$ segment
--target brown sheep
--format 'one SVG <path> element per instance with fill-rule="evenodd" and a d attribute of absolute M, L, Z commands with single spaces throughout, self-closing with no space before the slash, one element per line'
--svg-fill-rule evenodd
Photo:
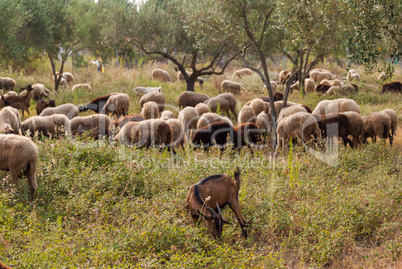
<path fill-rule="evenodd" d="M 10 171 L 13 184 L 18 185 L 18 178 L 20 178 L 24 175 L 26 176 L 28 183 L 31 200 L 35 199 L 34 198 L 35 191 L 38 187 L 36 176 L 36 168 L 38 160 L 38 148 L 32 140 L 26 137 L 18 135 L 10 134 L 6 135 L 0 134 L 0 170 Z"/>
<path fill-rule="evenodd" d="M 234 129 L 232 125 L 225 121 L 217 121 L 219 122 L 214 122 L 208 125 L 203 127 L 196 130 L 191 140 L 193 148 L 200 148 L 206 150 L 213 146 L 218 147 L 222 153 L 228 145 L 233 148 L 235 147 L 235 134 Z"/>
<path fill-rule="evenodd" d="M 364 125 L 363 142 L 367 144 L 367 139 L 369 136 L 372 140 L 372 142 L 376 142 L 376 137 L 379 136 L 380 138 L 386 140 L 384 139 L 390 138 L 390 143 L 391 141 L 390 133 L 392 121 L 391 123 L 391 118 L 387 113 L 383 112 L 374 112 L 366 116 L 363 117 Z"/>
<path fill-rule="evenodd" d="M 142 108 L 144 104 L 150 101 L 152 101 L 158 104 L 159 111 L 160 113 L 164 110 L 166 103 L 166 97 L 163 93 L 159 92 L 152 92 L 142 96 L 140 99 L 140 105 Z"/>
<path fill-rule="evenodd" d="M 240 212 L 240 207 L 238 201 L 238 194 L 240 186 L 240 170 L 238 167 L 234 174 L 234 180 L 226 175 L 216 175 L 205 178 L 192 186 L 191 187 L 187 195 L 185 207 L 188 209 L 190 216 L 194 224 L 198 223 L 199 218 L 202 217 L 210 231 L 215 237 L 221 237 L 223 224 L 228 222 L 222 218 L 221 210 L 228 204 L 235 214 L 242 230 L 243 236 L 247 238 L 246 223 Z"/>
<path fill-rule="evenodd" d="M 253 74 L 253 71 L 251 69 L 247 68 L 242 68 L 244 69 L 240 69 L 234 72 L 233 77 L 236 77 L 241 78 L 245 76 L 248 76 Z"/>
<path fill-rule="evenodd" d="M 237 118 L 236 105 L 236 100 L 235 96 L 231 93 L 223 93 L 215 97 L 213 97 L 203 102 L 209 107 L 210 111 L 215 113 L 218 109 L 218 105 L 219 106 L 221 113 L 226 112 L 227 116 L 230 117 L 229 110 L 233 114 L 235 118 Z"/>
<path fill-rule="evenodd" d="M 390 82 L 383 84 L 381 93 L 394 92 L 399 93 L 397 92 L 402 93 L 402 83 L 399 81 L 394 81 Z"/>
<path fill-rule="evenodd" d="M 262 130 L 259 129 L 255 123 L 251 122 L 247 122 L 234 127 L 235 137 L 235 148 L 239 150 L 240 151 L 243 146 L 248 146 L 249 148 L 254 147 L 255 147 L 260 143 L 262 142 L 261 133 L 262 135 Z"/>
<path fill-rule="evenodd" d="M 241 85 L 240 83 L 235 82 L 228 80 L 223 80 L 221 84 L 221 89 L 225 92 L 229 92 L 235 94 L 240 94 L 241 90 L 245 90 Z"/>
<path fill-rule="evenodd" d="M 172 80 L 168 72 L 165 70 L 157 68 L 155 68 L 152 72 L 152 79 L 157 80 L 159 80 L 165 82 L 171 82 Z"/>
<path fill-rule="evenodd" d="M 283 100 L 283 96 L 284 97 L 282 93 L 278 92 L 274 92 L 274 102 L 277 101 Z M 270 101 L 269 96 L 263 96 L 259 98 L 261 99 L 265 102 L 269 103 Z"/>
<path fill-rule="evenodd" d="M 44 109 L 43 110 L 39 115 L 42 116 L 49 116 L 55 114 L 62 114 L 66 115 L 69 119 L 71 119 L 78 116 L 79 115 L 79 111 L 77 107 L 73 104 L 69 103 L 65 104 L 64 104 L 54 107 L 48 107 Z"/>
<path fill-rule="evenodd" d="M 211 112 L 210 111 L 209 107 L 205 104 L 204 103 L 200 103 L 196 105 L 195 108 L 199 115 L 200 116 L 201 116 L 205 113 Z"/>
<path fill-rule="evenodd" d="M 68 119 L 66 115 L 60 114 L 54 114 L 49 116 L 36 116 L 30 117 L 21 123 L 21 131 L 25 136 L 29 132 L 30 136 L 34 137 L 37 131 L 39 136 L 54 137 L 60 137 L 64 135 L 68 135 L 71 134 L 70 124 L 70 120 Z"/>
<path fill-rule="evenodd" d="M 197 104 L 202 103 L 210 98 L 208 95 L 203 94 L 195 92 L 187 91 L 181 92 L 178 98 L 178 103 L 179 109 L 182 109 L 188 106 L 190 106 L 195 107 Z"/>
<path fill-rule="evenodd" d="M 155 119 L 160 117 L 159 108 L 157 103 L 152 101 L 149 101 L 144 104 L 141 111 L 141 115 L 146 119 Z"/>
<path fill-rule="evenodd" d="M 256 121 L 256 115 L 253 108 L 251 106 L 245 105 L 240 111 L 238 117 L 238 123 L 240 124 L 248 122 L 252 122 L 255 123 Z"/>
<path fill-rule="evenodd" d="M 387 113 L 391 120 L 391 130 L 390 143 L 392 147 L 393 138 L 396 133 L 398 120 L 398 116 L 396 112 L 392 109 L 386 109 L 380 112 L 382 112 Z"/>
<path fill-rule="evenodd" d="M 101 111 L 108 115 L 110 113 L 116 117 L 125 116 L 128 114 L 129 106 L 129 97 L 127 94 L 123 93 L 118 93 L 109 97 Z"/>
<path fill-rule="evenodd" d="M 354 146 L 352 142 L 347 136 L 352 135 L 352 126 L 347 116 L 341 113 L 333 113 L 331 114 L 321 115 L 317 115 L 313 114 L 317 121 L 318 125 L 321 130 L 322 137 L 329 138 L 327 139 L 333 140 L 333 137 L 341 137 L 344 142 L 344 144 L 346 147 L 348 142 L 351 148 Z"/>
<path fill-rule="evenodd" d="M 75 135 L 82 136 L 85 132 L 89 132 L 89 136 L 96 139 L 101 138 L 108 135 L 107 131 L 112 121 L 107 115 L 101 114 L 93 114 L 93 115 L 81 117 L 76 117 L 72 118 L 70 123 L 72 134 Z"/>
<path fill-rule="evenodd" d="M 16 83 L 14 79 L 7 77 L 0 77 L 0 89 L 8 90 L 12 90 L 16 87 Z"/>

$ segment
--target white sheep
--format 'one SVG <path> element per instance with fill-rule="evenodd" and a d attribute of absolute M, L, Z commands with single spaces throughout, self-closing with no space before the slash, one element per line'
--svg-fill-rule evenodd
<path fill-rule="evenodd" d="M 36 176 L 36 168 L 38 160 L 38 148 L 32 140 L 28 138 L 23 136 L 10 134 L 8 135 L 0 134 L 0 170 L 10 171 L 13 184 L 18 185 L 18 178 L 21 178 L 24 174 L 27 178 L 31 200 L 33 200 L 35 191 L 38 187 Z"/>
<path fill-rule="evenodd" d="M 236 105 L 236 100 L 235 96 L 231 93 L 223 93 L 215 97 L 213 97 L 203 102 L 209 107 L 209 108 L 211 112 L 217 112 L 218 108 L 219 106 L 219 108 L 222 113 L 226 112 L 227 116 L 230 117 L 229 111 L 233 113 L 235 118 L 237 118 Z"/>
<path fill-rule="evenodd" d="M 327 70 L 321 69 L 314 69 L 310 71 L 309 76 L 311 78 L 316 82 L 321 81 L 324 79 L 332 80 L 337 78 Z"/>
<path fill-rule="evenodd" d="M 230 119 L 221 116 L 221 115 L 214 113 L 210 112 L 202 115 L 199 119 L 197 125 L 197 129 L 199 129 L 211 124 L 215 122 L 223 121 L 228 123 L 233 126 L 233 125 Z"/>
<path fill-rule="evenodd" d="M 161 80 L 159 81 L 167 82 L 171 82 L 172 80 L 168 72 L 165 70 L 159 68 L 155 68 L 152 72 L 152 79 Z"/>
<path fill-rule="evenodd" d="M 29 135 L 33 138 L 36 132 L 40 135 L 57 137 L 61 137 L 63 135 L 67 135 L 71 134 L 70 121 L 65 114 L 54 114 L 49 116 L 33 116 L 25 120 L 21 124 L 21 130 L 23 134 L 27 134 L 29 131 Z"/>
<path fill-rule="evenodd" d="M 238 115 L 238 123 L 239 125 L 247 122 L 251 122 L 256 123 L 256 115 L 253 108 L 250 106 L 246 105 L 244 106 L 243 106 Z"/>
<path fill-rule="evenodd" d="M 358 81 L 359 81 L 360 76 L 359 75 L 356 71 L 357 70 L 351 69 L 350 69 L 347 74 L 347 80 L 351 82 L 355 80 Z"/>
<path fill-rule="evenodd" d="M 279 82 L 280 84 L 284 84 L 289 77 L 290 77 L 291 73 L 290 71 L 286 70 L 282 70 L 281 72 L 280 70 L 279 77 Z"/>
<path fill-rule="evenodd" d="M 129 107 L 129 97 L 127 94 L 123 93 L 116 93 L 118 94 L 111 95 L 105 104 L 103 108 L 104 113 L 108 115 L 110 113 L 116 117 L 124 116 L 128 115 Z"/>
<path fill-rule="evenodd" d="M 132 90 L 138 95 L 142 93 L 143 94 L 147 94 L 153 92 L 160 92 L 162 91 L 162 87 L 160 86 L 158 87 L 136 87 L 136 88 Z"/>
<path fill-rule="evenodd" d="M 221 89 L 225 92 L 230 92 L 234 94 L 239 94 L 241 90 L 245 90 L 241 85 L 240 83 L 235 82 L 228 80 L 223 80 L 221 84 Z"/>
<path fill-rule="evenodd" d="M 62 77 L 60 84 L 64 85 L 69 84 L 69 85 L 73 84 L 74 80 L 74 77 L 72 73 L 67 72 L 63 72 Z M 57 77 L 58 77 L 60 73 L 58 72 L 56 72 Z"/>
<path fill-rule="evenodd" d="M 174 117 L 174 115 L 172 111 L 170 111 L 166 110 L 162 112 L 160 117 L 161 119 L 166 121 L 170 119 L 173 119 Z"/>
<path fill-rule="evenodd" d="M 191 131 L 197 128 L 197 124 L 199 120 L 199 115 L 196 109 L 193 107 L 188 106 L 179 112 L 178 118 L 181 122 L 182 123 L 186 134 L 189 135 Z"/>
<path fill-rule="evenodd" d="M 32 98 L 36 101 L 43 99 L 43 97 L 47 97 L 50 93 L 50 90 L 46 88 L 47 87 L 43 84 L 37 83 L 33 85 L 32 86 Z"/>
<path fill-rule="evenodd" d="M 253 71 L 251 69 L 247 68 L 242 68 L 244 69 L 240 69 L 234 72 L 233 77 L 236 77 L 241 78 L 245 76 L 248 76 L 253 74 Z"/>
<path fill-rule="evenodd" d="M 146 119 L 155 119 L 160 117 L 159 108 L 157 103 L 152 101 L 146 102 L 143 106 L 140 114 Z"/>
<path fill-rule="evenodd" d="M 272 91 L 275 92 L 277 88 L 277 83 L 274 81 L 270 81 Z M 265 84 L 263 87 L 263 92 L 267 92 L 267 88 Z"/>
<path fill-rule="evenodd" d="M 88 84 L 86 83 L 82 83 L 84 84 L 75 84 L 72 88 L 72 90 L 73 92 L 80 89 L 81 90 L 85 90 L 90 92 L 92 91 L 92 87 Z"/>
<path fill-rule="evenodd" d="M 101 114 L 94 114 L 88 116 L 80 117 L 76 117 L 72 118 L 70 123 L 72 134 L 82 136 L 85 132 L 89 132 L 89 136 L 93 138 L 99 138 L 100 136 L 104 136 L 109 135 L 107 131 L 112 121 L 107 115 Z"/>
<path fill-rule="evenodd" d="M 290 116 L 299 112 L 306 112 L 307 114 L 307 110 L 302 106 L 298 105 L 294 105 L 292 106 L 288 106 L 282 109 L 279 114 L 277 120 L 278 123 L 285 118 Z"/>
<path fill-rule="evenodd" d="M 196 105 L 195 108 L 197 111 L 199 115 L 200 116 L 204 114 L 205 113 L 211 112 L 210 111 L 209 107 L 205 104 L 204 103 L 200 103 Z"/>
<path fill-rule="evenodd" d="M 354 111 L 360 114 L 360 108 L 356 102 L 354 100 L 345 98 L 338 98 L 340 99 L 328 100 L 324 100 L 318 103 L 316 107 L 312 113 L 314 114 L 321 115 L 333 113 L 337 113 L 349 111 Z"/>
<path fill-rule="evenodd" d="M 0 112 L 0 133 L 18 133 L 19 130 L 21 125 L 21 118 L 18 109 L 11 107 L 4 107 Z"/>
<path fill-rule="evenodd" d="M 166 104 L 166 97 L 163 93 L 159 92 L 152 92 L 142 96 L 140 99 L 140 105 L 142 108 L 144 104 L 150 101 L 156 102 L 158 105 L 160 114 L 164 109 Z"/>
<path fill-rule="evenodd" d="M 49 116 L 55 114 L 62 114 L 66 115 L 69 119 L 71 119 L 78 116 L 79 114 L 78 108 L 73 104 L 69 103 L 65 104 L 63 104 L 59 106 L 53 107 L 48 107 L 43 110 L 40 114 L 39 116 Z"/>
<path fill-rule="evenodd" d="M 314 90 L 316 86 L 314 80 L 310 78 L 306 78 L 304 82 L 305 91 L 308 92 L 314 92 Z"/>

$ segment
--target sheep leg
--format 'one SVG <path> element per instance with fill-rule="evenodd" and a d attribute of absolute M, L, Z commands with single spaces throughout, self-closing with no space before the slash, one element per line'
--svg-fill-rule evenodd
<path fill-rule="evenodd" d="M 238 221 L 242 230 L 243 235 L 246 239 L 247 237 L 247 232 L 245 228 L 246 227 L 246 223 L 243 217 L 240 212 L 240 208 L 238 202 L 236 201 L 230 201 L 229 204 L 230 207 L 235 214 Z"/>
<path fill-rule="evenodd" d="M 29 168 L 28 169 L 25 173 L 26 177 L 27 177 L 30 194 L 31 202 L 34 198 L 35 191 L 37 188 L 37 184 L 35 172 L 35 169 Z"/>

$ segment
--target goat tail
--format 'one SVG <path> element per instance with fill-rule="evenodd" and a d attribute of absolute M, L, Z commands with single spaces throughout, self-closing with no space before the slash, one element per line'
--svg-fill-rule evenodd
<path fill-rule="evenodd" d="M 237 167 L 234 173 L 234 177 L 236 184 L 238 187 L 239 190 L 240 188 L 240 173 L 241 175 L 240 167 Z"/>

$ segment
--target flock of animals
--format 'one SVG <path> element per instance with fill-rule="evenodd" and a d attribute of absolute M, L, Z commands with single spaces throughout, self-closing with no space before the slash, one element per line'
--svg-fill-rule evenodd
<path fill-rule="evenodd" d="M 180 110 L 176 119 L 172 111 L 166 110 L 166 97 L 161 91 L 161 87 L 138 87 L 133 91 L 142 95 L 139 101 L 141 112 L 129 114 L 130 100 L 129 95 L 122 93 L 111 93 L 97 98 L 84 105 L 64 104 L 57 106 L 53 100 L 43 101 L 50 92 L 43 84 L 27 85 L 20 94 L 13 91 L 16 85 L 12 78 L 0 78 L 0 87 L 8 92 L 1 97 L 0 126 L 0 169 L 10 171 L 12 180 L 16 184 L 23 175 L 27 177 L 31 198 L 38 186 L 36 179 L 36 165 L 38 161 L 38 149 L 31 138 L 38 134 L 44 136 L 58 137 L 62 136 L 75 137 L 85 136 L 95 139 L 106 138 L 119 144 L 124 144 L 142 148 L 157 147 L 162 149 L 166 148 L 175 153 L 180 147 L 184 149 L 188 144 L 192 149 L 200 148 L 206 150 L 213 146 L 224 150 L 229 147 L 239 151 L 243 146 L 254 147 L 270 143 L 270 137 L 276 131 L 279 147 L 285 148 L 289 141 L 308 143 L 312 146 L 319 146 L 320 139 L 341 138 L 346 146 L 355 147 L 371 138 L 375 142 L 377 137 L 388 139 L 391 145 L 397 128 L 398 116 L 392 108 L 362 116 L 359 105 L 352 99 L 343 98 L 322 101 L 313 109 L 299 103 L 287 102 L 287 106 L 283 107 L 283 95 L 276 91 L 274 95 L 277 129 L 272 131 L 272 123 L 269 98 L 264 96 L 250 100 L 237 112 L 236 107 L 237 102 L 235 94 L 245 89 L 239 83 L 227 80 L 222 81 L 221 86 L 225 92 L 213 97 L 196 92 L 184 91 L 178 97 L 178 106 Z M 243 235 L 247 237 L 246 226 L 238 204 L 238 192 L 240 184 L 240 170 L 236 169 L 233 179 L 225 175 L 216 175 L 205 178 L 190 188 L 186 202 L 189 213 L 195 223 L 201 216 L 215 236 L 220 236 L 225 221 L 221 214 L 221 208 L 228 204 L 235 213 L 242 229 Z M 327 94 L 353 92 L 357 91 L 357 85 L 343 83 L 328 71 L 323 69 L 313 69 L 305 82 L 306 91 L 323 92 Z M 402 82 L 394 81 L 383 84 L 382 92 L 394 91 L 402 93 Z M 171 81 L 169 73 L 161 68 L 152 71 L 152 78 L 164 81 Z M 35 100 L 37 116 L 29 117 L 21 122 L 20 110 L 29 114 L 30 100 Z M 280 73 L 278 82 L 271 81 L 271 85 L 275 91 L 278 83 L 283 84 L 291 73 L 285 70 Z M 70 73 L 63 73 L 60 83 L 72 85 L 75 77 Z M 251 69 L 241 69 L 233 74 L 239 78 L 252 74 Z M 349 70 L 347 78 L 349 82 L 360 79 L 355 70 Z M 75 84 L 72 89 L 82 88 L 91 91 L 89 84 Z M 93 110 L 94 114 L 87 116 L 79 116 L 79 112 Z M 177 80 L 184 80 L 180 71 L 177 76 Z M 201 86 L 205 81 L 199 77 L 198 81 Z M 291 88 L 298 89 L 298 83 L 294 83 Z"/>

